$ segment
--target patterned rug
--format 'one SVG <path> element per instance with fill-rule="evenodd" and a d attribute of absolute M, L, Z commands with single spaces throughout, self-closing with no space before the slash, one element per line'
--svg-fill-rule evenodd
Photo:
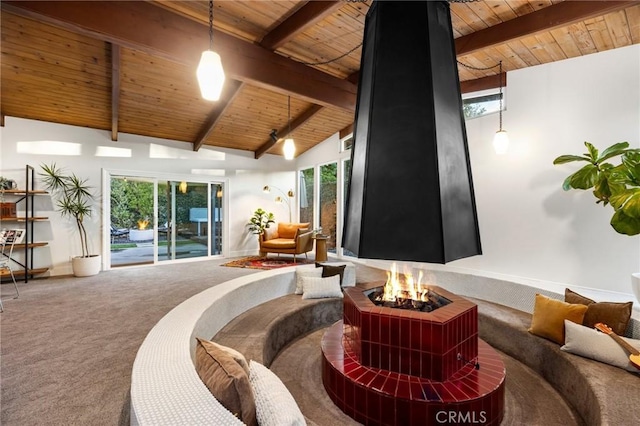
<path fill-rule="evenodd" d="M 291 266 L 298 266 L 298 265 L 314 263 L 313 259 L 307 259 L 304 257 L 297 257 L 295 264 L 292 257 L 269 257 L 251 256 L 232 261 L 221 265 L 222 266 L 246 268 L 267 270 Z"/>

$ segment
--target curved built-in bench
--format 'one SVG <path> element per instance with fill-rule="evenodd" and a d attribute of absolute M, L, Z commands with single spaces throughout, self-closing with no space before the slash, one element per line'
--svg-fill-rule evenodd
<path fill-rule="evenodd" d="M 640 398 L 640 377 L 622 369 L 586 359 L 560 350 L 560 345 L 529 333 L 532 315 L 512 308 L 476 299 L 472 299 L 478 306 L 479 336 L 493 347 L 517 359 L 539 374 L 557 390 L 581 416 L 587 425 L 625 425 L 640 424 L 640 410 L 637 405 Z"/>
<path fill-rule="evenodd" d="M 199 377 L 194 367 L 195 337 L 211 337 L 232 319 L 253 307 L 278 297 L 293 293 L 295 289 L 295 268 L 285 268 L 278 270 L 266 271 L 234 279 L 208 289 L 186 300 L 163 317 L 153 328 L 147 336 L 139 349 L 132 369 L 131 390 L 131 425 L 202 425 L 207 424 L 230 425 L 243 425 L 240 421 L 216 401 Z"/>
<path fill-rule="evenodd" d="M 311 332 L 329 326 L 342 318 L 343 308 L 343 299 L 339 298 L 313 299 L 302 299 L 300 295 L 291 294 L 272 300 L 254 308 L 237 317 L 229 323 L 213 337 L 214 342 L 236 349 L 248 359 L 254 360 L 269 367 L 277 355 L 286 345 Z"/>
<path fill-rule="evenodd" d="M 132 373 L 131 400 L 131 423 L 147 425 L 195 425 L 200 424 L 235 425 L 243 424 L 216 401 L 197 375 L 193 361 L 196 336 L 210 338 L 230 323 L 225 332 L 232 330 L 234 326 L 232 320 L 252 308 L 268 302 L 269 318 L 256 316 L 253 330 L 245 330 L 244 333 L 259 333 L 255 346 L 225 341 L 248 354 L 249 358 L 260 359 L 267 365 L 287 341 L 321 324 L 310 322 L 298 329 L 286 330 L 292 321 L 282 321 L 299 310 L 302 316 L 308 318 L 315 306 L 328 306 L 337 301 L 305 301 L 298 296 L 288 296 L 295 290 L 295 268 L 262 272 L 232 280 L 199 293 L 176 307 L 153 328 L 138 351 Z M 588 425 L 640 424 L 640 412 L 635 405 L 640 395 L 640 378 L 622 370 L 560 351 L 559 346 L 529 333 L 531 314 L 504 306 L 478 300 L 480 337 L 498 349 L 523 362 L 551 383 L 580 413 Z M 456 273 L 432 274 L 433 283 L 464 296 L 476 298 L 491 298 L 494 293 L 502 304 L 505 296 L 519 303 L 526 299 L 523 295 L 531 292 L 531 301 L 537 289 L 497 280 Z M 291 305 L 272 300 L 286 296 L 296 302 Z M 631 328 L 635 337 L 638 327 L 638 320 L 633 318 Z M 331 319 L 327 315 L 321 322 Z"/>
<path fill-rule="evenodd" d="M 314 264 L 291 268 L 285 268 L 255 273 L 228 281 L 203 291 L 182 302 L 161 319 L 151 330 L 138 350 L 132 369 L 130 420 L 132 425 L 243 425 L 217 401 L 199 378 L 194 365 L 196 341 L 195 337 L 209 338 L 214 335 L 233 319 L 252 308 L 274 299 L 294 293 L 295 287 L 295 270 L 302 268 L 314 268 Z M 355 285 L 355 267 L 351 265 L 346 268 L 344 278 L 346 285 Z"/>

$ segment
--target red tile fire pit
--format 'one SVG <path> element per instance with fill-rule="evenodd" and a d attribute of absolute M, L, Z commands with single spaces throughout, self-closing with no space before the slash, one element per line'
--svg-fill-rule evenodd
<path fill-rule="evenodd" d="M 345 289 L 343 320 L 333 325 L 323 337 L 323 382 L 328 394 L 335 404 L 356 421 L 369 425 L 482 424 L 487 425 L 499 425 L 503 417 L 505 368 L 499 354 L 484 342 L 478 339 L 477 306 L 468 300 L 437 287 L 429 286 L 429 294 L 432 299 L 448 302 L 428 312 L 375 305 L 370 296 L 381 291 L 382 286 L 366 291 L 355 287 Z"/>

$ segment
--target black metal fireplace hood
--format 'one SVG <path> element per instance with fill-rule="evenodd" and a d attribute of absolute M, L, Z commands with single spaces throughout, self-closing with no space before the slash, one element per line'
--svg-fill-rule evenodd
<path fill-rule="evenodd" d="M 481 248 L 454 44 L 449 6 L 447 1 L 375 1 L 369 11 L 366 19 L 352 152 L 352 167 L 346 207 L 343 246 L 361 258 L 443 263 L 481 253 Z"/>

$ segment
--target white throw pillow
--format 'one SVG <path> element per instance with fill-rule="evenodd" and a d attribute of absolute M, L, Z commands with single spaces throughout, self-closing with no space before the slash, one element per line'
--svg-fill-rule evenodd
<path fill-rule="evenodd" d="M 343 295 L 340 284 L 340 275 L 335 275 L 333 276 L 324 278 L 320 277 L 303 277 L 303 293 L 302 298 L 305 299 L 330 298 L 336 297 L 342 299 Z"/>
<path fill-rule="evenodd" d="M 258 362 L 251 360 L 249 365 L 250 369 L 249 379 L 254 395 L 257 421 L 260 426 L 299 426 L 306 425 L 306 421 L 295 400 L 281 380 L 270 370 Z"/>
<path fill-rule="evenodd" d="M 317 268 L 314 267 L 310 268 L 296 268 L 296 285 L 295 294 L 299 295 L 303 294 L 303 279 L 306 277 L 321 277 L 322 273 L 322 268 Z"/>
<path fill-rule="evenodd" d="M 587 327 L 565 320 L 565 343 L 561 348 L 561 350 L 622 368 L 635 373 L 640 373 L 640 371 L 629 362 L 629 355 L 622 347 L 609 336 L 594 329 Z M 640 340 L 636 340 L 623 337 L 632 347 L 640 349 Z"/>

